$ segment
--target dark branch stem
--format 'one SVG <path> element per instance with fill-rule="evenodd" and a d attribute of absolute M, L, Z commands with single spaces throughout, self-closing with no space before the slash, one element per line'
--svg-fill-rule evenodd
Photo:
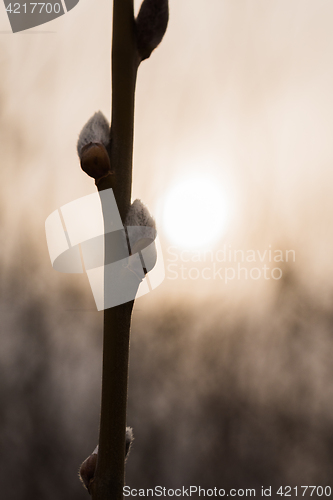
<path fill-rule="evenodd" d="M 95 477 L 91 485 L 92 500 L 121 500 L 123 496 L 125 452 L 125 440 L 130 327 L 131 317 L 134 301 L 104 310 L 104 331 L 102 397 L 98 458 Z M 112 188 L 114 193 L 123 224 L 130 205 L 131 197 L 135 87 L 139 58 L 136 44 L 133 5 L 133 0 L 114 0 L 113 13 L 112 68 L 112 113 L 111 138 L 109 154 L 113 174 L 100 180 L 98 190 Z M 106 246 L 105 253 L 107 259 L 108 250 Z"/>
<path fill-rule="evenodd" d="M 137 71 L 140 61 L 136 45 L 134 16 L 133 9 L 133 0 L 114 0 L 113 23 L 112 68 L 112 114 L 110 140 L 110 156 L 111 168 L 115 174 L 114 179 L 107 177 L 98 186 L 99 190 L 113 187 L 119 211 L 123 222 L 130 205 L 132 176 L 133 139 L 134 125 L 134 100 Z"/>
<path fill-rule="evenodd" d="M 112 187 L 123 224 L 130 206 L 131 198 L 135 91 L 137 72 L 141 60 L 148 58 L 162 39 L 168 23 L 168 0 L 144 0 L 137 21 L 134 18 L 133 0 L 113 0 L 112 67 L 112 117 L 108 152 L 110 160 L 111 172 L 105 177 L 95 177 L 99 192 Z M 95 475 L 88 488 L 93 500 L 123 500 L 125 454 L 125 443 L 130 329 L 131 317 L 134 301 L 104 310 L 104 326 L 102 396 L 98 457 Z M 112 262 L 112 248 L 105 237 L 105 263 Z M 107 215 L 104 211 L 104 220 Z"/>
<path fill-rule="evenodd" d="M 136 45 L 133 6 L 133 0 L 114 0 L 112 68 L 112 110 L 111 143 L 111 164 L 115 171 L 117 183 L 116 190 L 116 199 L 122 220 L 125 216 L 130 205 L 132 175 L 132 167 L 134 120 L 134 100 L 136 79 L 139 60 Z"/>
<path fill-rule="evenodd" d="M 97 468 L 91 490 L 93 500 L 119 500 L 123 498 L 125 451 L 125 440 L 127 393 L 128 365 L 130 325 L 133 302 L 129 302 L 105 311 L 104 318 L 103 372 L 102 397 L 99 445 Z"/>

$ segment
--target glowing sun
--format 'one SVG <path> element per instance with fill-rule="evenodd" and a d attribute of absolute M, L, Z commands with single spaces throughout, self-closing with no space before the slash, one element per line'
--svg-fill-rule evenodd
<path fill-rule="evenodd" d="M 228 205 L 226 196 L 219 184 L 209 177 L 196 177 L 181 182 L 172 187 L 167 194 L 165 200 L 163 208 L 163 227 L 168 238 L 172 243 L 187 249 L 193 249 L 207 247 L 217 242 L 226 230 L 228 219 Z"/>

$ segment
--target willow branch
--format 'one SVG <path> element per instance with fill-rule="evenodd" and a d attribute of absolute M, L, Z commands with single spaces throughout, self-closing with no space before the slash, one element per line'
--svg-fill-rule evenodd
<path fill-rule="evenodd" d="M 102 394 L 98 457 L 95 475 L 91 488 L 92 500 L 121 500 L 123 496 L 125 457 L 125 440 L 127 397 L 130 324 L 134 301 L 104 310 L 103 370 L 102 377 Z M 133 9 L 133 0 L 114 0 L 113 17 L 112 64 L 112 116 L 109 151 L 112 174 L 102 179 L 98 186 L 99 191 L 112 187 L 123 224 L 131 202 L 134 108 L 135 83 L 139 62 L 137 54 L 135 34 L 135 23 Z M 105 248 L 105 255 L 108 255 L 108 248 Z"/>
<path fill-rule="evenodd" d="M 138 67 L 141 61 L 147 58 L 162 39 L 168 22 L 168 0 L 144 0 L 137 19 L 134 18 L 133 0 L 113 0 L 112 65 L 112 118 L 109 138 L 105 132 L 109 128 L 102 113 L 96 113 L 87 124 L 80 136 L 78 144 L 78 150 L 83 170 L 95 179 L 99 192 L 112 187 L 123 224 L 130 207 L 131 198 L 135 88 Z M 125 442 L 130 329 L 131 317 L 134 301 L 104 310 L 103 368 L 102 375 L 102 397 L 98 453 L 95 472 L 96 455 L 86 462 L 86 485 L 93 500 L 122 500 L 123 496 L 125 457 Z M 112 248 L 105 237 L 105 264 L 111 262 Z M 103 210 L 105 220 L 107 215 Z"/>

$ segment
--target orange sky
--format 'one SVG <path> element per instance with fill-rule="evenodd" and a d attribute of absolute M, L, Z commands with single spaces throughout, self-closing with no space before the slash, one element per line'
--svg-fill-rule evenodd
<path fill-rule="evenodd" d="M 133 195 L 142 199 L 156 216 L 165 258 L 169 247 L 159 210 L 167 193 L 179 180 L 199 174 L 213 177 L 216 183 L 231 194 L 233 205 L 227 232 L 212 248 L 214 252 L 229 244 L 233 249 L 256 250 L 293 248 L 296 252 L 296 261 L 293 268 L 302 283 L 314 290 L 331 289 L 333 244 L 331 219 L 332 203 L 333 66 L 332 3 L 327 1 L 273 0 L 240 1 L 228 0 L 170 0 L 170 26 L 162 44 L 139 70 L 136 100 Z M 78 134 L 85 121 L 98 109 L 110 117 L 110 66 L 111 2 L 80 0 L 79 4 L 68 14 L 48 24 L 26 32 L 12 35 L 4 7 L 0 5 L 0 62 L 2 78 L 0 86 L 2 171 L 1 201 L 2 261 L 8 266 L 20 239 L 28 238 L 39 257 L 38 274 L 53 280 L 45 242 L 44 222 L 49 213 L 64 204 L 94 191 L 93 181 L 81 172 L 75 149 Z M 158 294 L 162 296 L 182 289 L 189 293 L 225 291 L 220 282 L 201 279 L 190 281 L 167 279 Z M 237 291 L 240 285 L 253 294 L 269 285 L 262 281 L 231 284 Z"/>

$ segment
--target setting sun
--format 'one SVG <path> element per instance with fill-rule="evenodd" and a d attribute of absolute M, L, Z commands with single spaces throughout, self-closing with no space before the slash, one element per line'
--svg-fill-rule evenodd
<path fill-rule="evenodd" d="M 226 230 L 228 219 L 228 205 L 226 195 L 223 191 L 222 187 L 211 178 L 207 177 L 197 177 L 180 182 L 173 186 L 167 194 L 164 202 L 162 218 L 164 231 L 171 242 L 184 248 L 191 249 L 206 247 L 216 242 L 223 235 Z"/>

